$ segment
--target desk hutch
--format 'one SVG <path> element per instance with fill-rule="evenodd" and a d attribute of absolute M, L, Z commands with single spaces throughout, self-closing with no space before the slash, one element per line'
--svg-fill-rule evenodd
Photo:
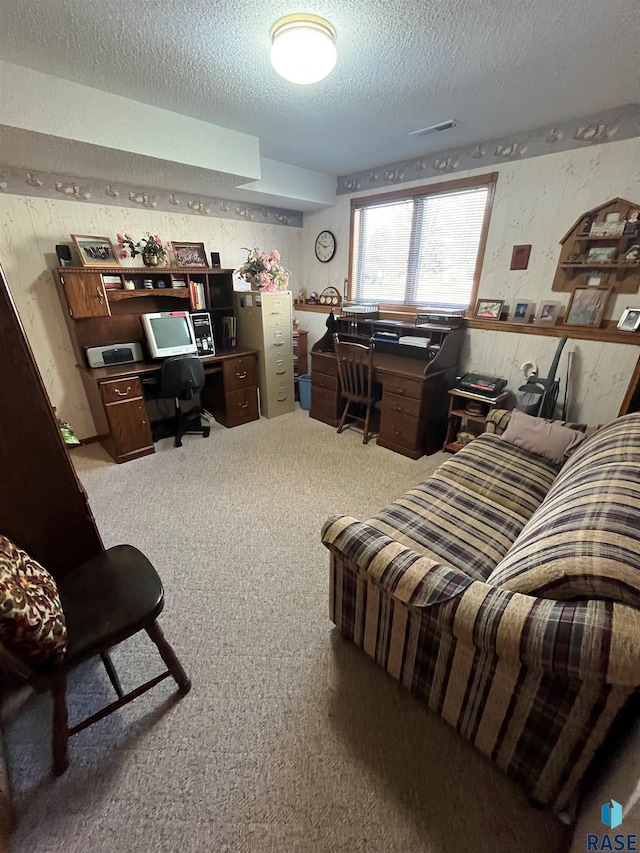
<path fill-rule="evenodd" d="M 339 338 L 367 344 L 377 333 L 394 333 L 398 335 L 425 339 L 426 346 L 377 341 L 374 356 L 374 379 L 382 384 L 381 418 L 377 444 L 414 459 L 434 453 L 442 448 L 448 413 L 448 390 L 452 387 L 457 369 L 464 332 L 462 328 L 454 330 L 439 324 L 417 324 L 396 320 L 362 319 L 346 316 L 336 317 Z M 335 354 L 333 350 L 330 331 L 311 348 L 311 416 L 332 426 L 337 426 L 345 402 L 341 395 Z"/>
<path fill-rule="evenodd" d="M 216 354 L 202 357 L 206 378 L 205 388 L 201 392 L 202 405 L 224 426 L 232 427 L 258 418 L 256 350 L 232 346 L 226 350 L 221 349 L 223 327 L 222 318 L 233 314 L 233 271 L 228 269 L 194 268 L 79 268 L 61 267 L 54 272 L 78 366 L 100 440 L 116 462 L 123 462 L 155 452 L 145 391 L 157 383 L 162 363 L 149 361 L 92 369 L 87 366 L 84 350 L 88 347 L 137 341 L 145 345 L 140 315 L 151 312 L 193 309 L 190 287 L 174 286 L 190 280 L 199 283 L 204 294 L 205 310 L 211 314 Z M 115 281 L 117 289 L 105 288 L 105 280 Z M 124 289 L 124 281 L 133 282 L 134 289 Z M 152 282 L 153 288 L 145 288 L 144 281 Z"/>

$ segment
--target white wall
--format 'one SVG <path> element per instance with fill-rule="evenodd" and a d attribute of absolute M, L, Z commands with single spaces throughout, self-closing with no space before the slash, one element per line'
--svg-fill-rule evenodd
<path fill-rule="evenodd" d="M 302 229 L 234 220 L 96 205 L 74 201 L 46 199 L 0 194 L 0 260 L 49 395 L 60 416 L 69 421 L 78 435 L 84 438 L 96 433 L 75 361 L 63 313 L 49 268 L 56 266 L 55 243 L 70 243 L 70 233 L 115 237 L 118 232 L 129 231 L 136 239 L 148 230 L 167 240 L 204 242 L 206 251 L 220 251 L 222 266 L 237 268 L 247 256 L 242 247 L 276 248 L 282 253 L 284 263 L 292 274 L 292 287 L 296 288 L 300 273 Z"/>
<path fill-rule="evenodd" d="M 550 291 L 560 252 L 559 241 L 583 212 L 619 195 L 640 204 L 640 139 L 636 138 L 508 163 L 492 170 L 499 173 L 479 291 L 480 296 L 504 299 L 512 305 L 516 299 L 568 301 L 570 295 Z M 572 419 L 599 423 L 616 417 L 640 351 L 637 345 L 619 345 L 580 341 L 568 341 L 565 351 L 574 350 L 574 380 L 569 412 Z M 348 271 L 348 257 L 351 196 L 341 196 L 333 208 L 305 215 L 301 281 L 306 290 L 320 292 L 330 284 L 341 291 Z M 524 361 L 537 361 L 543 376 L 548 371 L 557 343 L 556 338 L 470 329 L 462 368 L 504 376 L 514 390 L 525 380 L 519 368 Z M 318 263 L 314 253 L 315 237 L 326 227 L 336 235 L 338 246 L 336 256 L 327 264 Z M 531 260 L 527 271 L 509 271 L 512 249 L 514 244 L 532 244 Z M 640 295 L 619 295 L 613 301 L 612 318 L 617 319 L 628 304 L 640 305 Z M 408 187 L 486 173 L 486 168 L 446 175 L 442 179 L 404 184 Z M 319 332 L 317 316 L 298 312 L 301 327 Z M 564 356 L 559 369 L 564 375 L 567 360 Z"/>

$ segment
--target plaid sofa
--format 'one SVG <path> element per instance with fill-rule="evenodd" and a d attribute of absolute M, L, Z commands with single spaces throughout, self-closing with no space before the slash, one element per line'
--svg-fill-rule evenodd
<path fill-rule="evenodd" d="M 493 417 L 487 432 L 442 465 L 430 478 L 364 523 L 347 516 L 332 517 L 323 525 L 323 542 L 330 552 L 330 617 L 345 637 L 353 641 L 523 787 L 529 798 L 558 812 L 573 812 L 581 779 L 617 716 L 640 685 L 640 413 L 619 418 L 586 439 L 563 468 L 500 439 L 509 417 L 502 411 Z"/>

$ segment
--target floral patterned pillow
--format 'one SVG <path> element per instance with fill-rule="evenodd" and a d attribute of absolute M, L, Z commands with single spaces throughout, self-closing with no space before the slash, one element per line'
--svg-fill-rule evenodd
<path fill-rule="evenodd" d="M 4 536 L 0 535 L 0 641 L 14 654 L 34 667 L 60 662 L 66 652 L 67 634 L 65 621 L 55 581 L 48 571 Z"/>

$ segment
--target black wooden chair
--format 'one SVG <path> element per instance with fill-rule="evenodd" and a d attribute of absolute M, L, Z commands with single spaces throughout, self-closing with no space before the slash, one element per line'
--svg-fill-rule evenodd
<path fill-rule="evenodd" d="M 341 341 L 335 332 L 333 336 L 334 348 L 337 356 L 338 374 L 341 386 L 340 393 L 347 401 L 337 428 L 338 434 L 343 431 L 347 417 L 354 421 L 362 423 L 364 432 L 363 443 L 368 444 L 369 432 L 372 411 L 376 402 L 381 399 L 382 391 L 380 384 L 374 382 L 373 358 L 375 345 L 371 340 L 368 346 L 351 342 Z M 354 406 L 365 412 L 364 417 L 352 411 Z"/>
<path fill-rule="evenodd" d="M 69 738 L 148 691 L 169 676 L 174 677 L 181 697 L 189 692 L 191 684 L 183 668 L 156 621 L 164 605 L 164 590 L 159 576 L 147 558 L 137 549 L 128 545 L 120 545 L 109 549 L 66 573 L 56 580 L 67 627 L 67 650 L 61 664 L 37 671 L 4 647 L 0 647 L 0 666 L 28 682 L 37 692 L 51 691 L 53 699 L 52 768 L 54 775 L 61 775 L 68 767 L 67 747 Z M 85 661 L 100 655 L 118 699 L 76 725 L 69 727 L 66 697 L 66 677 L 68 672 Z M 108 652 L 114 646 L 142 630 L 146 632 L 156 646 L 168 669 L 125 695 Z"/>
<path fill-rule="evenodd" d="M 152 427 L 154 441 L 167 437 L 175 436 L 174 447 L 181 447 L 184 435 L 199 434 L 207 438 L 210 433 L 210 427 L 201 423 L 201 407 L 184 413 L 180 404 L 181 401 L 190 401 L 205 386 L 205 373 L 201 360 L 195 355 L 180 355 L 167 358 L 162 364 L 160 376 L 160 386 L 157 395 L 157 399 L 170 399 L 174 401 L 174 418 L 169 422 L 164 421 Z"/>

